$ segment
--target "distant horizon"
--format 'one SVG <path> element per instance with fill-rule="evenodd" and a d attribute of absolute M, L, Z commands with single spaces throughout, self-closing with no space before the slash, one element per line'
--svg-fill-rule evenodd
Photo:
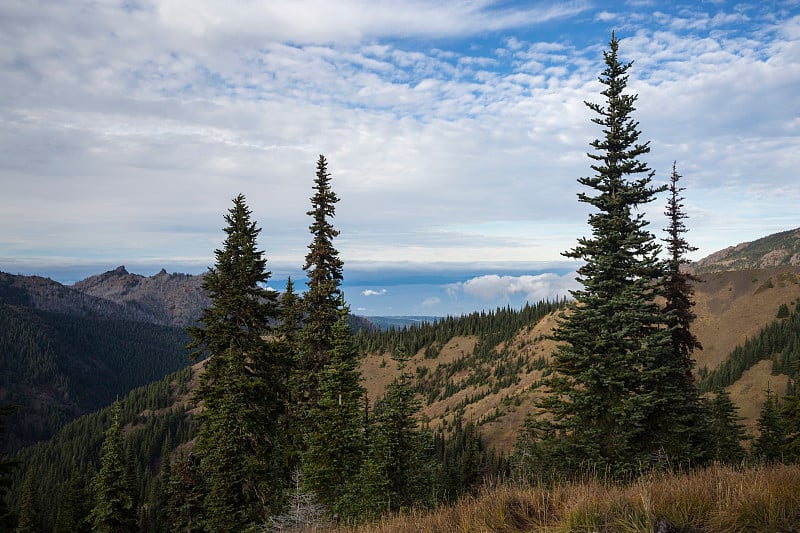
<path fill-rule="evenodd" d="M 0 103 L 0 269 L 50 274 L 74 283 L 90 266 L 170 269 L 204 272 L 223 238 L 224 215 L 241 192 L 261 232 L 258 239 L 278 282 L 297 274 L 307 251 L 310 201 L 318 156 L 325 154 L 337 202 L 332 223 L 340 233 L 333 243 L 355 279 L 344 280 L 354 312 L 453 314 L 568 291 L 570 264 L 561 256 L 587 234 L 590 208 L 575 196 L 589 191 L 577 181 L 592 174 L 592 142 L 604 135 L 584 102 L 603 103 L 599 78 L 612 31 L 619 41 L 619 60 L 632 63 L 627 92 L 638 96 L 632 116 L 650 150 L 641 159 L 654 172 L 653 186 L 666 185 L 676 163 L 694 259 L 798 225 L 800 145 L 800 4 L 794 0 L 696 2 L 495 0 L 465 2 L 458 0 L 297 2 L 288 0 L 204 2 L 195 10 L 179 2 L 1 2 L 0 81 L 5 91 Z M 666 193 L 638 208 L 657 238 L 664 236 Z"/>
<path fill-rule="evenodd" d="M 415 267 L 407 264 L 401 267 L 377 269 L 345 266 L 345 275 L 341 287 L 352 313 L 362 316 L 387 317 L 437 317 L 458 316 L 510 306 L 517 309 L 523 307 L 525 303 L 568 296 L 568 289 L 577 287 L 570 275 L 573 271 L 571 262 L 560 265 L 549 263 L 545 265 L 525 263 L 497 265 L 471 265 L 457 264 Z M 44 268 L 18 268 L 15 272 L 0 264 L 0 270 L 9 274 L 46 277 L 68 287 L 91 276 L 101 275 L 123 266 L 129 274 L 151 277 L 164 270 L 169 274 L 200 275 L 208 269 L 181 268 L 187 265 L 131 265 L 83 265 L 78 267 Z M 274 269 L 267 286 L 279 292 L 284 292 L 287 279 L 291 276 L 296 291 L 302 293 L 305 289 L 305 273 L 301 270 L 267 263 L 268 270 Z M 502 276 L 494 273 L 499 271 L 506 272 Z"/>

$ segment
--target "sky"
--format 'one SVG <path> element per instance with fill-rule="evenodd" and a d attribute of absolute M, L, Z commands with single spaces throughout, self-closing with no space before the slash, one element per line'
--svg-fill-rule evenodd
<path fill-rule="evenodd" d="M 564 295 L 574 286 L 575 262 L 561 255 L 590 233 L 587 206 L 577 201 L 578 179 L 592 174 L 587 153 L 600 133 L 584 101 L 603 103 L 598 79 L 612 30 L 620 41 L 620 59 L 632 62 L 628 91 L 639 95 L 633 116 L 652 151 L 643 158 L 655 172 L 655 184 L 667 183 L 674 161 L 681 176 L 689 242 L 698 248 L 694 260 L 725 247 L 800 226 L 798 175 L 800 164 L 800 1 L 681 1 L 341 0 L 92 0 L 3 0 L 0 4 L 0 271 L 47 276 L 66 284 L 123 265 L 133 272 L 151 276 L 159 271 L 201 273 L 211 266 L 223 239 L 224 215 L 241 192 L 262 230 L 259 239 L 278 291 L 291 275 L 299 288 L 309 237 L 309 211 L 317 156 L 326 155 L 338 201 L 333 225 L 341 232 L 334 242 L 345 265 L 344 293 L 353 311 L 363 315 L 454 315 Z M 665 196 L 642 208 L 656 237 L 663 238 Z"/>

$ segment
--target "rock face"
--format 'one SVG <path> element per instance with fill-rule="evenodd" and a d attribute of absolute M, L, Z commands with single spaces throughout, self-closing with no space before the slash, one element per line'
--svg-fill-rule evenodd
<path fill-rule="evenodd" d="M 82 317 L 105 318 L 120 320 L 130 320 L 142 322 L 153 322 L 153 318 L 147 313 L 139 309 L 79 291 L 47 278 L 36 276 L 20 276 L 0 272 L 0 303 L 31 308 L 38 310 L 78 316 Z"/>
<path fill-rule="evenodd" d="M 693 264 L 693 269 L 698 273 L 706 273 L 735 270 L 759 269 L 782 266 L 800 266 L 800 228 L 778 233 L 750 242 L 743 243 L 720 250 Z"/>
<path fill-rule="evenodd" d="M 194 325 L 201 315 L 202 309 L 209 305 L 209 300 L 201 287 L 203 276 L 176 273 L 170 274 L 163 269 L 158 273 L 149 277 L 129 273 L 123 265 L 113 270 L 87 278 L 74 284 L 72 288 L 84 294 L 100 298 L 136 309 L 149 316 L 151 321 L 157 324 L 179 326 Z"/>

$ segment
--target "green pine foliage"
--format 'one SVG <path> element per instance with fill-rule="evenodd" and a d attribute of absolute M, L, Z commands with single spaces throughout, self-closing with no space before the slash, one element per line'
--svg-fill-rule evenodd
<path fill-rule="evenodd" d="M 782 455 L 785 461 L 790 462 L 796 462 L 800 461 L 800 387 L 798 387 L 798 378 L 796 377 L 794 384 L 794 393 L 785 397 L 783 404 L 780 408 L 780 415 L 784 424 L 785 440 Z M 795 375 L 798 376 L 798 369 L 800 366 L 800 360 L 795 367 Z"/>
<path fill-rule="evenodd" d="M 368 434 L 369 445 L 358 483 L 357 504 L 361 515 L 374 518 L 386 512 L 393 512 L 429 503 L 433 495 L 435 468 L 435 459 L 433 453 L 433 437 L 427 429 L 420 427 L 419 412 L 421 404 L 413 389 L 412 376 L 405 368 L 408 357 L 402 352 L 395 356 L 400 374 L 387 387 L 384 397 L 376 402 Z"/>
<path fill-rule="evenodd" d="M 92 490 L 94 497 L 94 505 L 90 512 L 89 519 L 92 525 L 92 531 L 107 533 L 122 533 L 136 531 L 136 519 L 137 513 L 135 505 L 134 486 L 130 485 L 130 481 L 127 474 L 129 466 L 126 462 L 122 434 L 120 402 L 116 401 L 112 407 L 112 423 L 106 432 L 101 451 L 101 465 L 99 471 L 92 481 Z"/>
<path fill-rule="evenodd" d="M 163 478 L 164 484 L 165 498 L 163 513 L 166 519 L 166 525 L 170 526 L 163 530 L 170 531 L 192 533 L 205 531 L 204 497 L 207 491 L 205 481 L 200 472 L 200 457 L 193 453 L 182 453 L 171 460 L 166 460 L 167 467 Z"/>
<path fill-rule="evenodd" d="M 710 431 L 713 459 L 721 463 L 734 464 L 740 463 L 746 457 L 746 452 L 741 443 L 747 438 L 736 407 L 733 403 L 728 392 L 724 389 L 719 389 L 715 393 L 710 406 L 711 420 Z"/>
<path fill-rule="evenodd" d="M 354 482 L 360 469 L 366 445 L 363 406 L 365 396 L 359 365 L 359 355 L 353 344 L 351 331 L 347 319 L 349 309 L 342 303 L 339 318 L 333 329 L 333 348 L 328 362 L 319 375 L 319 401 L 311 407 L 308 418 L 316 431 L 306 433 L 305 449 L 302 456 L 303 487 L 316 495 L 317 501 L 339 516 L 351 517 L 355 514 L 352 505 L 352 494 L 355 489 Z"/>
<path fill-rule="evenodd" d="M 386 330 L 359 330 L 355 335 L 355 341 L 360 353 L 382 353 L 400 351 L 410 354 L 416 354 L 422 348 L 427 348 L 426 357 L 435 359 L 438 355 L 438 348 L 455 336 L 477 335 L 481 339 L 474 355 L 484 357 L 489 355 L 498 344 L 512 339 L 522 328 L 531 326 L 564 305 L 565 301 L 550 301 L 544 300 L 536 303 L 527 302 L 520 310 L 507 307 L 488 312 L 482 311 L 456 317 L 450 316 L 435 320 L 429 323 L 419 323 L 399 328 L 392 327 Z"/>
<path fill-rule="evenodd" d="M 208 359 L 194 398 L 203 405 L 199 418 L 199 431 L 195 451 L 200 457 L 200 471 L 207 487 L 204 503 L 207 528 L 214 531 L 229 529 L 239 530 L 264 521 L 271 511 L 280 508 L 283 489 L 285 444 L 284 424 L 287 368 L 284 351 L 278 342 L 264 339 L 271 332 L 268 324 L 278 316 L 275 293 L 262 287 L 270 278 L 263 252 L 257 249 L 256 240 L 260 230 L 253 221 L 243 195 L 238 195 L 226 217 L 225 238 L 222 249 L 215 250 L 216 262 L 204 278 L 203 285 L 212 303 L 203 313 L 200 327 L 190 328 L 192 356 L 196 359 L 208 353 Z"/>
<path fill-rule="evenodd" d="M 91 529 L 90 516 L 92 495 L 90 482 L 84 474 L 74 466 L 68 479 L 61 487 L 58 502 L 56 520 L 54 528 L 55 533 L 89 533 Z"/>
<path fill-rule="evenodd" d="M 7 458 L 4 453 L 0 452 L 0 528 L 10 530 L 14 521 L 14 517 L 6 501 L 6 497 L 12 485 L 13 475 L 15 469 L 20 462 Z M 3 444 L 6 436 L 6 423 L 5 418 L 11 415 L 16 411 L 17 407 L 9 404 L 0 404 L 0 444 Z M 0 445 L 0 450 L 4 449 Z"/>
<path fill-rule="evenodd" d="M 665 302 L 663 310 L 671 337 L 671 350 L 665 360 L 657 361 L 657 365 L 665 369 L 665 373 L 657 382 L 661 397 L 664 401 L 660 422 L 670 428 L 663 436 L 663 449 L 673 464 L 699 464 L 709 461 L 712 455 L 708 434 L 709 414 L 700 398 L 693 374 L 694 363 L 693 352 L 703 348 L 690 328 L 696 317 L 693 308 L 695 304 L 693 284 L 699 282 L 698 278 L 683 268 L 688 262 L 687 254 L 698 249 L 688 244 L 684 234 L 688 231 L 684 222 L 687 216 L 683 211 L 681 192 L 685 189 L 677 185 L 680 179 L 675 162 L 670 179 L 668 204 L 665 213 L 668 221 L 666 244 L 668 257 L 666 261 L 665 274 L 661 282 L 663 295 Z"/>
<path fill-rule="evenodd" d="M 18 405 L 22 409 L 9 419 L 9 431 L 0 451 L 15 451 L 25 445 L 49 438 L 69 421 L 107 406 L 133 389 L 160 379 L 186 365 L 184 348 L 190 338 L 183 329 L 138 322 L 74 316 L 0 304 L 0 387 L 6 396 L 6 402 Z M 38 402 L 33 402 L 27 393 L 31 388 L 47 392 Z"/>
<path fill-rule="evenodd" d="M 762 461 L 770 463 L 782 461 L 784 451 L 786 447 L 786 431 L 785 422 L 782 416 L 776 396 L 768 388 L 765 401 L 761 409 L 757 423 L 757 436 L 753 442 L 752 451 L 753 456 Z"/>
<path fill-rule="evenodd" d="M 14 457 L 25 469 L 18 468 L 14 473 L 9 502 L 11 509 L 19 510 L 21 506 L 20 495 L 25 471 L 32 471 L 40 506 L 39 523 L 43 531 L 79 531 L 80 528 L 60 527 L 58 523 L 76 523 L 62 515 L 74 507 L 73 515 L 87 517 L 89 512 L 84 506 L 71 504 L 69 500 L 91 504 L 91 479 L 99 468 L 100 449 L 104 440 L 104 433 L 112 423 L 112 407 L 106 408 L 79 418 L 69 423 L 52 439 L 21 450 Z M 191 441 L 196 436 L 196 423 L 187 411 L 192 406 L 183 402 L 173 405 L 178 395 L 187 395 L 192 373 L 188 367 L 180 372 L 168 376 L 161 381 L 136 389 L 120 400 L 121 422 L 126 428 L 124 449 L 132 452 L 136 486 L 132 489 L 142 507 L 155 510 L 160 503 L 151 497 L 166 453 L 170 453 L 177 444 Z M 139 528 L 151 532 L 167 531 L 158 527 L 147 527 L 143 522 Z M 82 492 L 66 489 L 72 482 L 83 488 Z"/>
<path fill-rule="evenodd" d="M 318 397 L 316 375 L 328 362 L 332 348 L 333 328 L 339 318 L 340 285 L 343 278 L 343 263 L 332 241 L 340 233 L 333 227 L 332 220 L 335 216 L 335 206 L 339 199 L 331 187 L 331 175 L 328 171 L 326 158 L 320 154 L 317 164 L 317 170 L 313 188 L 315 192 L 311 199 L 312 209 L 306 213 L 313 219 L 309 228 L 313 241 L 309 244 L 304 266 L 308 279 L 308 288 L 303 297 L 304 318 L 302 332 L 302 352 L 298 371 L 306 376 L 307 381 L 302 382 L 311 405 Z"/>
<path fill-rule="evenodd" d="M 675 429 L 666 415 L 676 385 L 662 383 L 668 376 L 672 341 L 656 299 L 663 267 L 657 256 L 660 250 L 639 208 L 655 199 L 655 195 L 664 189 L 651 186 L 653 173 L 640 158 L 649 152 L 649 143 L 640 143 L 638 125 L 631 117 L 637 96 L 625 93 L 631 63 L 619 63 L 617 38 L 612 34 L 609 51 L 604 52 L 606 67 L 600 77 L 605 104 L 586 103 L 597 116 L 591 120 L 602 128 L 603 137 L 591 143 L 596 153 L 589 153 L 595 175 L 577 180 L 596 194 L 578 193 L 579 200 L 596 209 L 589 217 L 593 237 L 579 239 L 576 247 L 563 255 L 586 262 L 577 271 L 583 289 L 572 292 L 575 300 L 562 315 L 553 336 L 560 344 L 552 362 L 556 372 L 546 382 L 549 392 L 539 405 L 548 415 L 529 422 L 522 439 L 540 441 L 527 448 L 535 455 L 525 460 L 571 475 L 591 468 L 618 477 L 630 476 L 660 460 L 665 439 L 672 439 Z"/>

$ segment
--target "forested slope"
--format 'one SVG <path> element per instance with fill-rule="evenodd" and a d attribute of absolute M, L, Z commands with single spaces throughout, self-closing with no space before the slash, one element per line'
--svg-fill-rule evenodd
<path fill-rule="evenodd" d="M 126 320 L 95 318 L 42 311 L 0 303 L 0 397 L 4 403 L 18 404 L 19 410 L 8 420 L 8 431 L 4 440 L 6 450 L 13 450 L 30 443 L 51 437 L 57 429 L 76 417 L 107 406 L 117 397 L 122 396 L 132 389 L 161 379 L 166 375 L 188 365 L 185 347 L 189 338 L 183 329 Z"/>

